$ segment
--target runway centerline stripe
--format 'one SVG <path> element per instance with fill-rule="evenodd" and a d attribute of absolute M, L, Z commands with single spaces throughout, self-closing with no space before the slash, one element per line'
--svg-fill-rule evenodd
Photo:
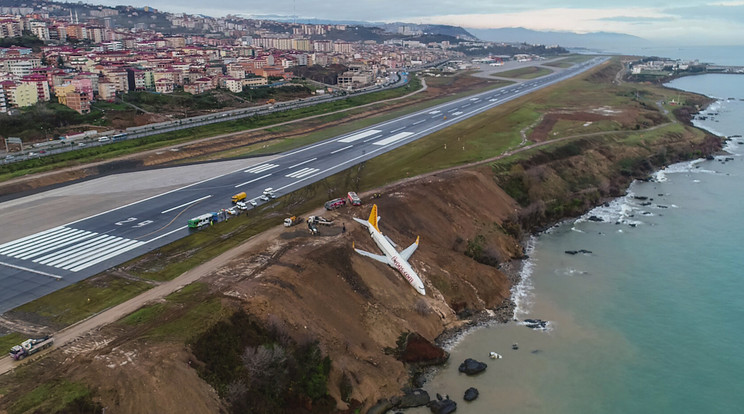
<path fill-rule="evenodd" d="M 247 184 L 253 183 L 254 182 L 268 177 L 272 175 L 271 173 L 254 179 L 234 186 L 234 188 L 237 188 Z"/>
<path fill-rule="evenodd" d="M 393 133 L 395 133 L 402 130 L 406 128 L 407 127 L 400 127 L 402 128 L 398 128 L 390 131 L 391 135 Z"/>
<path fill-rule="evenodd" d="M 212 195 L 207 195 L 207 196 L 188 202 L 172 208 L 162 211 L 161 214 L 164 214 L 174 210 L 176 210 L 182 207 L 184 207 L 212 197 Z"/>
<path fill-rule="evenodd" d="M 349 145 L 349 146 L 344 147 L 330 152 L 330 154 L 334 154 L 345 150 L 353 147 L 353 145 Z"/>
<path fill-rule="evenodd" d="M 304 164 L 317 160 L 317 156 L 316 158 L 309 159 L 305 161 L 298 163 L 287 168 L 290 169 L 291 169 Z"/>

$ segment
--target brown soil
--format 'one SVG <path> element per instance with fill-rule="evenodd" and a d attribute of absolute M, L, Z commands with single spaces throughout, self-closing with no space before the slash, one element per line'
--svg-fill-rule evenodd
<path fill-rule="evenodd" d="M 304 229 L 292 228 L 285 232 L 294 235 L 286 242 L 281 238 L 268 245 L 262 253 L 251 252 L 218 270 L 208 279 L 215 288 L 243 301 L 245 309 L 260 318 L 286 321 L 288 330 L 296 340 L 320 339 L 321 346 L 333 361 L 330 384 L 337 384 L 345 372 L 351 375 L 354 388 L 351 398 L 370 403 L 382 396 L 396 394 L 408 378 L 408 369 L 392 356 L 380 352 L 386 347 L 394 348 L 400 333 L 409 331 L 416 332 L 432 342 L 443 330 L 461 325 L 451 304 L 456 303 L 462 308 L 477 310 L 497 308 L 509 295 L 510 282 L 499 269 L 478 263 L 464 254 L 466 242 L 462 238 L 472 239 L 479 234 L 488 234 L 488 242 L 505 260 L 523 253 L 517 242 L 501 233 L 493 234 L 488 230 L 512 213 L 515 205 L 485 174 L 475 171 L 430 176 L 394 187 L 377 200 L 383 232 L 404 247 L 415 239 L 414 229 L 420 231 L 421 245 L 410 261 L 426 283 L 427 296 L 420 296 L 394 269 L 353 252 L 352 241 L 359 248 L 374 252 L 378 251 L 365 229 L 351 220 L 352 216 L 366 217 L 369 208 L 352 208 L 332 213 L 335 220 L 348 225 L 346 234 L 321 228 L 329 236 L 312 238 Z M 331 386 L 331 394 L 339 401 L 338 388 Z"/>

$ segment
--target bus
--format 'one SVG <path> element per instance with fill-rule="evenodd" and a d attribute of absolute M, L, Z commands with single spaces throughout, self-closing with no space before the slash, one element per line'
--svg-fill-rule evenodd
<path fill-rule="evenodd" d="M 121 134 L 116 134 L 112 136 L 112 140 L 116 142 L 117 141 L 125 140 L 127 138 L 128 134 L 126 133 L 119 133 Z"/>
<path fill-rule="evenodd" d="M 198 228 L 205 225 L 210 224 L 213 218 L 213 214 L 209 213 L 193 218 L 189 220 L 188 221 L 188 227 L 191 228 Z"/>

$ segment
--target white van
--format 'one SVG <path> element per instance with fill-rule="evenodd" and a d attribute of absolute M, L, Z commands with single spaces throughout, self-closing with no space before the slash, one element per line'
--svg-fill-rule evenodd
<path fill-rule="evenodd" d="M 110 141 L 110 138 L 107 136 L 103 136 L 98 139 L 98 142 L 106 142 Z"/>

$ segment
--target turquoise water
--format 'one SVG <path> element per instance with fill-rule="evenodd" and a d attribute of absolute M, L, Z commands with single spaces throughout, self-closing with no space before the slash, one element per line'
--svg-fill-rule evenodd
<path fill-rule="evenodd" d="M 654 181 L 633 183 L 627 196 L 589 213 L 605 219 L 600 223 L 579 219 L 564 223 L 533 239 L 532 257 L 524 273 L 526 282 L 514 291 L 519 304 L 516 317 L 550 320 L 548 330 L 536 331 L 515 323 L 474 330 L 451 347 L 451 363 L 430 379 L 425 388 L 433 393 L 449 394 L 460 406 L 457 412 L 482 413 L 500 412 L 521 413 L 738 413 L 744 411 L 744 355 L 741 350 L 744 339 L 744 267 L 744 156 L 744 138 L 735 138 L 728 144 L 733 160 L 696 161 L 674 165 L 656 174 Z M 744 134 L 744 87 L 744 75 L 708 75 L 675 80 L 671 86 L 723 98 L 706 111 L 711 114 L 704 126 L 726 136 Z M 457 365 L 469 356 L 490 364 L 485 374 L 472 378 L 457 373 Z M 479 389 L 482 397 L 471 403 L 462 401 L 462 392 L 472 385 Z M 591 254 L 567 255 L 564 250 L 590 249 Z M 502 360 L 487 359 L 490 350 L 504 355 Z M 513 342 L 519 342 L 519 350 L 510 349 Z"/>

